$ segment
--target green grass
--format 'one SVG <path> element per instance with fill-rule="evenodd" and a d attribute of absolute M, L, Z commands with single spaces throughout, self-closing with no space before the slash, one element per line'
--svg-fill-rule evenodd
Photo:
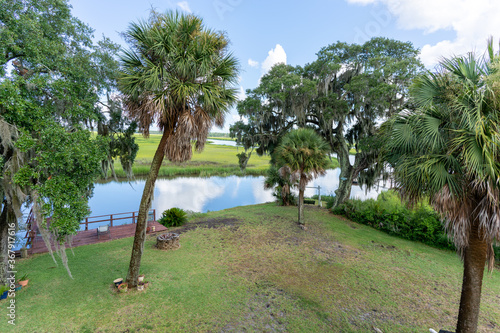
<path fill-rule="evenodd" d="M 118 294 L 113 290 L 112 280 L 126 275 L 132 244 L 132 238 L 74 248 L 75 256 L 68 252 L 74 280 L 70 279 L 61 266 L 56 267 L 48 255 L 39 255 L 17 262 L 18 275 L 28 271 L 30 278 L 29 287 L 16 294 L 16 328 L 10 327 L 5 319 L 0 322 L 0 331 L 31 332 L 194 332 L 248 331 L 253 332 L 275 331 L 298 332 L 372 332 L 374 326 L 385 332 L 427 332 L 429 328 L 454 330 L 460 294 L 462 264 L 456 254 L 393 237 L 368 227 L 335 217 L 324 209 L 306 206 L 305 216 L 308 230 L 303 232 L 295 223 L 297 208 L 265 204 L 236 208 L 205 214 L 190 223 L 208 220 L 236 219 L 235 225 L 211 229 L 200 228 L 181 234 L 181 248 L 175 251 L 164 252 L 153 249 L 154 239 L 150 238 L 146 241 L 141 271 L 152 284 L 146 291 Z M 496 269 L 490 274 L 485 274 L 479 326 L 479 332 L 498 332 L 500 325 L 500 271 Z M 5 312 L 5 300 L 0 305 Z"/>
<path fill-rule="evenodd" d="M 213 139 L 213 140 L 230 141 L 236 141 L 236 139 L 235 138 L 225 137 L 214 137 L 210 136 L 209 135 L 208 140 Z"/>
<path fill-rule="evenodd" d="M 269 166 L 270 156 L 259 156 L 254 152 L 251 157 L 245 173 L 242 173 L 238 165 L 238 159 L 235 155 L 245 150 L 233 146 L 225 145 L 216 145 L 207 143 L 201 153 L 193 151 L 192 160 L 181 163 L 173 163 L 165 160 L 158 174 L 162 177 L 185 176 L 200 176 L 205 177 L 209 176 L 246 175 L 264 175 Z M 139 145 L 139 149 L 133 169 L 134 175 L 139 176 L 147 175 L 149 171 L 151 162 L 158 145 L 161 135 L 159 134 L 151 134 L 149 138 L 145 139 L 142 135 L 136 134 L 136 141 Z M 121 168 L 121 164 L 117 161 L 115 164 L 115 170 L 118 177 L 127 177 Z M 329 168 L 334 168 L 338 167 L 338 161 L 334 159 Z M 225 138 L 218 138 L 218 137 L 213 139 L 220 140 Z"/>

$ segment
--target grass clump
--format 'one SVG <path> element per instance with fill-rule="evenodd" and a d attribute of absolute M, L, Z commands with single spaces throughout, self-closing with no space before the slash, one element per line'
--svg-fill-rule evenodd
<path fill-rule="evenodd" d="M 163 211 L 161 218 L 157 221 L 161 224 L 166 227 L 176 227 L 184 225 L 187 222 L 188 218 L 187 219 L 188 213 L 183 210 L 179 208 L 175 207 L 172 208 L 167 210 Z"/>

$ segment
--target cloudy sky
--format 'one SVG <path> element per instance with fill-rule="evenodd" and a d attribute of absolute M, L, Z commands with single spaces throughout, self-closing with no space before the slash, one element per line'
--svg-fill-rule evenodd
<path fill-rule="evenodd" d="M 126 0 L 70 0 L 74 15 L 95 29 L 95 37 L 99 39 L 103 34 L 122 46 L 127 47 L 118 33 L 126 30 L 130 22 L 147 18 L 150 9 L 154 7 L 158 11 L 177 10 L 195 14 L 202 17 L 207 27 L 226 32 L 231 42 L 230 48 L 241 64 L 239 88 L 243 99 L 245 90 L 256 88 L 260 78 L 275 64 L 281 62 L 293 65 L 304 65 L 315 60 L 316 54 L 321 48 L 338 41 L 350 43 L 362 43 L 375 36 L 381 36 L 411 42 L 421 50 L 421 59 L 430 70 L 441 57 L 462 54 L 471 51 L 483 54 L 488 36 L 493 36 L 497 42 L 500 37 L 500 1 L 496 0 L 312 0 L 298 4 L 288 1 L 238 0 L 190 0 L 186 1 L 152 0 L 148 1 Z M 225 129 L 213 129 L 228 132 L 228 125 L 239 119 L 234 110 L 226 119 Z"/>

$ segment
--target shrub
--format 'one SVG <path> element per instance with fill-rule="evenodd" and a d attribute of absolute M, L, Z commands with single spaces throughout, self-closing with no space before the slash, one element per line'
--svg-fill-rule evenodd
<path fill-rule="evenodd" d="M 340 205 L 331 211 L 335 214 L 342 215 L 358 223 L 365 224 L 393 235 L 406 239 L 421 242 L 435 247 L 449 249 L 454 249 L 454 245 L 447 237 L 437 213 L 431 209 L 429 205 L 421 204 L 413 209 L 408 208 L 393 191 L 389 191 L 380 193 L 377 200 L 370 199 L 363 201 L 356 199 L 347 200 L 344 204 Z"/>
<path fill-rule="evenodd" d="M 158 222 L 166 227 L 177 227 L 182 225 L 187 222 L 187 213 L 183 210 L 179 208 L 174 207 L 163 212 L 161 217 L 158 221 Z"/>

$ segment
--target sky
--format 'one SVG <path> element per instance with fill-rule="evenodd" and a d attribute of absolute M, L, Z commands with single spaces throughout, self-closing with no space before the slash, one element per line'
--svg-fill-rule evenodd
<path fill-rule="evenodd" d="M 241 68 L 239 85 L 239 98 L 244 99 L 246 90 L 257 87 L 260 79 L 276 62 L 302 66 L 316 60 L 316 53 L 322 48 L 339 41 L 351 44 L 361 44 L 373 37 L 380 36 L 410 42 L 421 51 L 421 60 L 431 71 L 441 58 L 473 51 L 480 55 L 484 53 L 488 37 L 493 36 L 496 46 L 500 37 L 500 1 L 496 0 L 311 0 L 307 1 L 237 0 L 190 0 L 186 1 L 164 0 L 70 0 L 73 15 L 93 28 L 95 40 L 99 40 L 104 35 L 127 49 L 126 44 L 119 33 L 126 31 L 130 23 L 146 19 L 151 9 L 161 12 L 172 10 L 194 14 L 202 18 L 206 27 L 225 32 L 230 41 L 230 50 L 239 61 Z M 227 117 L 224 128 L 214 128 L 213 132 L 229 132 L 229 125 L 240 119 L 234 108 Z"/>

